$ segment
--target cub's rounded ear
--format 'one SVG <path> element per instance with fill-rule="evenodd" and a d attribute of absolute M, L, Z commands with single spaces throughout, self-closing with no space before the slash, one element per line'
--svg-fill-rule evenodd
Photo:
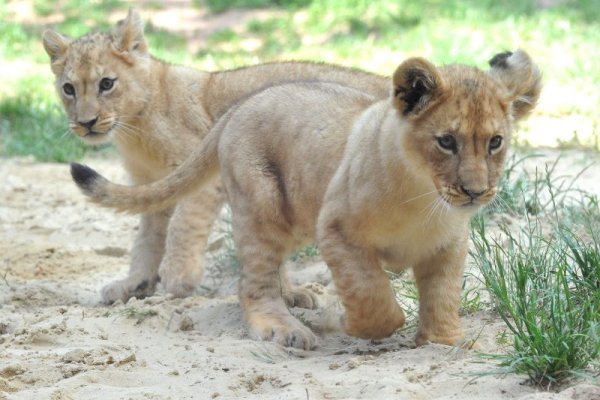
<path fill-rule="evenodd" d="M 49 29 L 43 32 L 43 45 L 45 50 L 50 57 L 52 63 L 61 58 L 66 52 L 67 49 L 72 40 L 66 36 L 63 35 L 55 31 Z"/>
<path fill-rule="evenodd" d="M 513 116 L 517 121 L 528 115 L 535 106 L 539 98 L 542 87 L 542 78 L 541 73 L 538 67 L 532 60 L 530 56 L 523 50 L 518 50 L 514 52 L 506 52 L 497 54 L 489 61 L 490 69 L 489 74 L 500 82 L 506 89 L 508 99 L 512 104 Z"/>
<path fill-rule="evenodd" d="M 144 24 L 142 18 L 137 12 L 130 8 L 126 18 L 118 22 L 112 33 L 113 43 L 117 50 L 121 52 L 146 54 L 149 50 L 144 37 Z"/>
<path fill-rule="evenodd" d="M 425 111 L 435 104 L 445 90 L 445 85 L 437 68 L 432 64 L 426 60 L 421 58 L 412 58 L 403 62 L 396 70 L 393 76 L 394 96 L 394 103 L 402 115 L 409 117 L 416 117 L 420 115 Z"/>

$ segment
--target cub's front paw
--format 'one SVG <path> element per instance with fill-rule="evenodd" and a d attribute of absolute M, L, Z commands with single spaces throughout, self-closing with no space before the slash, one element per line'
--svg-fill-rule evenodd
<path fill-rule="evenodd" d="M 102 288 L 101 293 L 103 303 L 107 304 L 111 304 L 118 300 L 126 302 L 133 297 L 140 299 L 150 296 L 155 293 L 156 279 L 147 278 L 145 279 L 140 277 L 132 276 L 124 279 L 112 282 Z"/>
<path fill-rule="evenodd" d="M 273 327 L 270 331 L 262 332 L 260 336 L 262 340 L 267 340 L 275 342 L 282 346 L 306 350 L 310 350 L 315 348 L 317 344 L 317 338 L 311 330 L 300 324 L 293 324 L 296 326 L 282 327 Z"/>
<path fill-rule="evenodd" d="M 290 315 L 274 313 L 274 314 L 267 313 L 263 314 L 256 314 L 252 316 L 248 322 L 251 336 L 257 339 L 267 341 L 272 341 L 282 346 L 308 350 L 315 348 L 318 342 L 316 335 L 307 327 L 294 317 Z"/>
<path fill-rule="evenodd" d="M 426 344 L 430 342 L 452 346 L 457 346 L 462 344 L 464 340 L 464 336 L 462 332 L 449 332 L 442 335 L 419 331 L 415 339 L 416 346 L 421 346 Z M 470 348 L 474 347 L 474 343 L 471 343 L 471 345 L 465 345 L 465 347 Z"/>
<path fill-rule="evenodd" d="M 191 283 L 181 279 L 171 279 L 163 282 L 163 286 L 166 292 L 174 296 L 175 297 L 182 298 L 190 296 L 194 294 L 196 289 L 196 285 L 193 282 Z"/>
<path fill-rule="evenodd" d="M 369 315 L 354 316 L 346 315 L 344 323 L 345 331 L 348 335 L 365 339 L 380 339 L 391 336 L 395 331 L 405 325 L 405 316 L 403 310 L 395 303 L 391 310 L 386 312 L 379 310 L 375 310 Z"/>
<path fill-rule="evenodd" d="M 200 284 L 202 277 L 202 269 L 197 267 L 197 265 L 189 265 L 181 263 L 176 263 L 172 261 L 163 261 L 159 269 L 159 273 L 162 286 L 166 292 L 176 297 L 182 298 L 190 296 L 194 294 L 198 285 Z"/>

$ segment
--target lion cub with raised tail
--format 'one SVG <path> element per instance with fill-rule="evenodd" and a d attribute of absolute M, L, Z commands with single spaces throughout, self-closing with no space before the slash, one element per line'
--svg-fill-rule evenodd
<path fill-rule="evenodd" d="M 270 87 L 241 102 L 218 121 L 197 152 L 169 176 L 152 184 L 132 187 L 115 185 L 85 166 L 72 164 L 72 175 L 84 193 L 97 203 L 122 210 L 140 212 L 163 209 L 208 181 L 220 172 L 232 211 L 234 237 L 242 264 L 239 298 L 252 336 L 289 346 L 308 349 L 317 345 L 316 335 L 289 313 L 281 293 L 280 266 L 288 253 L 316 237 L 322 256 L 331 270 L 336 289 L 345 309 L 344 328 L 349 335 L 375 339 L 389 336 L 405 323 L 405 315 L 396 300 L 383 267 L 393 271 L 413 268 L 420 299 L 419 329 L 416 339 L 418 346 L 429 341 L 454 345 L 463 338 L 458 314 L 463 268 L 467 251 L 469 220 L 474 212 L 493 198 L 515 122 L 530 113 L 541 91 L 540 72 L 525 51 L 498 54 L 490 62 L 491 68 L 487 73 L 471 67 L 452 65 L 438 68 L 422 58 L 407 59 L 394 72 L 391 98 L 381 101 L 354 89 L 333 83 L 299 82 Z M 309 293 L 298 305 L 312 307 L 315 303 Z"/>
<path fill-rule="evenodd" d="M 93 32 L 78 38 L 71 38 L 51 30 L 44 32 L 43 45 L 50 58 L 57 91 L 66 112 L 71 130 L 87 144 L 113 142 L 133 183 L 146 184 L 165 177 L 190 156 L 218 119 L 240 100 L 268 86 L 298 80 L 314 80 L 334 82 L 352 87 L 384 100 L 390 92 L 387 78 L 362 71 L 328 64 L 305 62 L 274 62 L 218 72 L 206 72 L 163 62 L 152 56 L 144 34 L 142 17 L 131 9 L 126 17 L 109 32 Z M 142 214 L 130 258 L 130 267 L 126 278 L 112 281 L 101 289 L 103 302 L 126 301 L 132 297 L 142 298 L 154 294 L 158 282 L 169 293 L 179 297 L 189 296 L 194 293 L 203 276 L 203 252 L 212 224 L 224 202 L 219 179 L 215 180 L 162 212 Z M 286 298 L 294 298 L 295 288 L 287 281 Z"/>

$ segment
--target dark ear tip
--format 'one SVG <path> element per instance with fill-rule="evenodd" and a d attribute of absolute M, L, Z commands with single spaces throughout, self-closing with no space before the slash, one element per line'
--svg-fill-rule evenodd
<path fill-rule="evenodd" d="M 506 60 L 514 54 L 510 51 L 506 51 L 495 55 L 488 62 L 488 64 L 492 67 L 496 67 L 505 68 L 509 67 Z"/>
<path fill-rule="evenodd" d="M 73 179 L 79 187 L 84 188 L 90 188 L 93 184 L 100 176 L 95 170 L 84 165 L 76 163 L 70 163 L 70 169 L 71 175 Z"/>

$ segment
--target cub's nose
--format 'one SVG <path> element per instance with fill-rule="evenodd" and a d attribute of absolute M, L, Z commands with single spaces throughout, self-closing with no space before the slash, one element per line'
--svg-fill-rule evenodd
<path fill-rule="evenodd" d="M 78 124 L 88 129 L 88 130 L 92 128 L 96 123 L 98 118 L 96 118 L 86 121 L 78 121 Z"/>
<path fill-rule="evenodd" d="M 486 193 L 488 189 L 486 188 L 482 190 L 479 187 L 478 189 L 470 188 L 464 186 L 460 186 L 461 191 L 468 196 L 473 200 L 481 196 Z"/>

